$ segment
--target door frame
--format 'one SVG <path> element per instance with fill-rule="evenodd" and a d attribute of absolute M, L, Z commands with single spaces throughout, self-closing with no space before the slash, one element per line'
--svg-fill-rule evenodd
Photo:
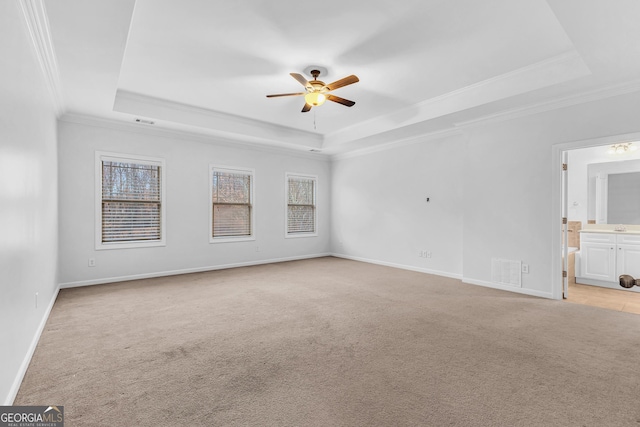
<path fill-rule="evenodd" d="M 561 174 L 562 188 L 562 222 L 563 226 L 562 233 L 562 260 L 563 258 L 562 270 L 568 273 L 569 269 L 569 255 L 568 250 L 569 246 L 568 237 L 568 177 L 568 169 L 563 166 L 568 164 L 568 158 L 569 150 L 565 150 L 561 152 L 562 160 L 562 170 Z M 568 274 L 562 273 L 562 299 L 568 299 L 568 291 L 569 279 Z"/>
<path fill-rule="evenodd" d="M 562 220 L 563 215 L 562 178 L 562 173 L 563 153 L 566 151 L 597 146 L 604 146 L 622 142 L 631 142 L 640 141 L 640 132 L 621 134 L 553 144 L 551 147 L 552 151 L 552 172 L 551 205 L 552 209 L 551 228 L 551 266 L 552 298 L 562 300 L 563 286 L 564 286 L 562 274 L 563 269 Z M 570 172 L 571 164 L 567 164 Z"/>

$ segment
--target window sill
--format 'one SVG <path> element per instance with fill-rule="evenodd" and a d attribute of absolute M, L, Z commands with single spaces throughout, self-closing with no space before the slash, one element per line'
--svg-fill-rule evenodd
<path fill-rule="evenodd" d="M 226 237 L 214 238 L 210 238 L 209 243 L 213 244 L 218 243 L 244 242 L 249 241 L 254 241 L 256 240 L 254 236 L 244 236 L 240 237 Z"/>
<path fill-rule="evenodd" d="M 314 237 L 318 237 L 318 233 L 316 232 L 314 233 L 305 233 L 285 234 L 285 238 L 297 238 Z"/>
<path fill-rule="evenodd" d="M 106 243 L 100 243 L 96 245 L 95 249 L 98 250 L 129 249 L 139 248 L 156 247 L 161 247 L 166 246 L 166 242 L 163 240 L 159 241 L 134 241 L 128 242 Z"/>

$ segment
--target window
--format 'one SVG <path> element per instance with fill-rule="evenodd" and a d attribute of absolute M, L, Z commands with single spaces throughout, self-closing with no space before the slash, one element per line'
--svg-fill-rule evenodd
<path fill-rule="evenodd" d="M 253 170 L 211 166 L 210 182 L 211 186 L 211 215 L 210 242 L 222 242 L 246 240 L 254 240 L 253 233 Z"/>
<path fill-rule="evenodd" d="M 96 191 L 98 202 L 96 208 L 97 225 L 96 234 L 96 249 L 102 249 L 164 245 L 164 160 L 137 156 L 110 154 L 97 152 L 96 157 L 97 170 Z"/>
<path fill-rule="evenodd" d="M 294 237 L 315 236 L 317 231 L 316 202 L 316 193 L 317 177 L 311 176 L 291 174 L 286 173 L 286 192 L 287 204 L 286 227 L 286 237 Z"/>

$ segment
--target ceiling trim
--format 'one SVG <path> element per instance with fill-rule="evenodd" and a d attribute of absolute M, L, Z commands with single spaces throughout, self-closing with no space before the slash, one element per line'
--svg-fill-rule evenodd
<path fill-rule="evenodd" d="M 64 113 L 64 100 L 61 87 L 59 71 L 50 31 L 49 23 L 45 7 L 43 0 L 19 0 L 18 3 L 23 14 L 24 18 L 36 56 L 44 76 L 46 84 L 50 92 L 54 106 L 56 116 L 59 117 Z"/>
<path fill-rule="evenodd" d="M 262 152 L 288 155 L 307 159 L 311 158 L 326 161 L 330 161 L 330 155 L 320 152 L 303 151 L 298 148 L 292 148 L 285 146 L 277 146 L 226 138 L 214 135 L 192 132 L 180 129 L 176 130 L 144 124 L 124 122 L 124 121 L 80 114 L 69 113 L 65 113 L 58 119 L 62 122 L 109 129 L 166 138 L 186 140 L 194 142 L 204 143 L 210 145 L 215 145 L 238 149 L 249 149 Z"/>
<path fill-rule="evenodd" d="M 493 102 L 513 96 L 571 80 L 591 74 L 591 72 L 577 52 L 573 50 L 536 63 L 502 74 L 421 102 L 405 109 L 359 123 L 325 136 L 325 148 L 363 138 L 393 129 L 399 128 Z"/>
<path fill-rule="evenodd" d="M 355 150 L 343 153 L 335 154 L 331 156 L 331 160 L 340 160 L 368 155 L 374 153 L 421 143 L 433 140 L 446 138 L 456 136 L 462 136 L 466 134 L 462 129 L 452 128 L 416 135 L 395 140 L 392 142 L 381 144 L 370 147 Z"/>
<path fill-rule="evenodd" d="M 514 108 L 468 120 L 453 123 L 457 127 L 468 127 L 490 123 L 509 120 L 542 113 L 581 104 L 640 91 L 640 79 L 632 81 L 567 96 L 521 107 Z"/>
<path fill-rule="evenodd" d="M 119 112 L 148 117 L 153 119 L 193 126 L 204 129 L 209 133 L 232 139 L 251 140 L 256 143 L 283 144 L 302 149 L 321 149 L 323 140 L 322 135 L 248 118 L 152 97 L 119 89 L 116 94 L 113 110 Z"/>

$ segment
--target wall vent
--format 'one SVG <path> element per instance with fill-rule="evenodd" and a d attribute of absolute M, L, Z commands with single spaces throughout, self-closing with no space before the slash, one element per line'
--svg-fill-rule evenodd
<path fill-rule="evenodd" d="M 522 261 L 508 260 L 504 259 L 492 258 L 492 281 L 497 284 L 517 287 L 521 287 L 521 275 Z"/>

